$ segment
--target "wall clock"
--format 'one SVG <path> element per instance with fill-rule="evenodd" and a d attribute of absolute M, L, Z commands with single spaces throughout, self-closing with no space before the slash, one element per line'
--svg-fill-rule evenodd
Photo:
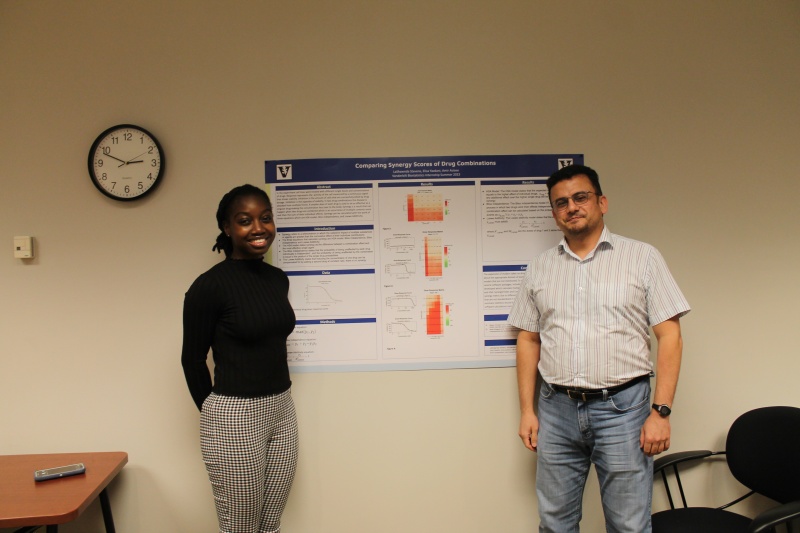
<path fill-rule="evenodd" d="M 89 174 L 94 185 L 105 195 L 115 200 L 128 201 L 139 199 L 154 191 L 161 181 L 165 167 L 165 157 L 161 145 L 153 135 L 143 128 L 129 124 L 121 124 L 109 128 L 100 134 L 91 146 L 88 161 Z"/>

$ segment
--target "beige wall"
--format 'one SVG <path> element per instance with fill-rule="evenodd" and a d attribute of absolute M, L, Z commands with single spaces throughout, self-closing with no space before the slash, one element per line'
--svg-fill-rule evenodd
<path fill-rule="evenodd" d="M 122 532 L 215 532 L 213 503 L 198 447 L 198 414 L 186 388 L 179 363 L 182 295 L 196 276 L 220 259 L 210 249 L 216 234 L 214 211 L 221 194 L 241 182 L 263 183 L 263 160 L 276 158 L 361 157 L 579 152 L 599 171 L 611 206 L 606 220 L 613 231 L 650 242 L 661 250 L 695 310 L 684 320 L 685 360 L 673 421 L 673 449 L 720 448 L 729 422 L 745 409 L 770 404 L 800 405 L 800 358 L 797 350 L 800 168 L 800 4 L 796 1 L 387 1 L 204 1 L 0 0 L 0 450 L 2 454 L 125 449 L 131 461 L 110 491 L 118 528 Z M 301 425 L 301 462 L 284 523 L 286 533 L 527 532 L 535 530 L 534 457 L 519 444 L 514 369 L 294 375 L 294 394 Z M 102 129 L 124 121 L 140 124 L 158 136 L 167 153 L 167 178 L 152 197 L 129 205 L 105 199 L 89 182 L 86 165 L 89 146 Z M 713 501 L 737 489 L 721 470 L 696 482 L 701 497 Z M 596 481 L 589 481 L 583 531 L 602 531 Z M 38 257 L 25 263 L 12 257 L 14 235 L 34 235 Z M 65 532 L 102 530 L 96 506 Z"/>

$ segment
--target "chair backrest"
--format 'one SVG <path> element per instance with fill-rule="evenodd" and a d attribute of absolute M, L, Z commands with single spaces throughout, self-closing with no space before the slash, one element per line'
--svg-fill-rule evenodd
<path fill-rule="evenodd" d="M 745 413 L 735 420 L 727 435 L 726 447 L 727 461 L 732 474 L 741 483 L 751 489 L 780 503 L 786 503 L 800 499 L 800 408 L 779 406 L 754 409 Z"/>

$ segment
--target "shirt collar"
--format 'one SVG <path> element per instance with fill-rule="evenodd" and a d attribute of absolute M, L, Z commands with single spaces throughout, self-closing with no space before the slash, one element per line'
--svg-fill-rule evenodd
<path fill-rule="evenodd" d="M 565 237 L 562 236 L 561 240 L 557 246 L 561 254 L 566 253 L 579 260 L 579 261 L 590 260 L 598 249 L 608 248 L 613 249 L 614 245 L 614 235 L 609 231 L 608 227 L 604 225 L 602 232 L 595 247 L 585 258 L 581 260 L 569 247 Z"/>

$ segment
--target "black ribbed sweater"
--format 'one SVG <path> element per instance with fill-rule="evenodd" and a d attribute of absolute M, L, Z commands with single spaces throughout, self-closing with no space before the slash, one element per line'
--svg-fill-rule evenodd
<path fill-rule="evenodd" d="M 291 386 L 287 358 L 286 339 L 295 327 L 295 315 L 288 299 L 289 279 L 282 270 L 260 260 L 238 260 L 226 259 L 197 278 L 185 295 L 183 315 L 183 343 L 181 360 L 189 390 L 198 408 L 212 391 L 218 394 L 242 397 L 254 397 L 275 394 L 288 390 Z M 213 385 L 206 361 L 211 347 L 215 366 Z"/>

